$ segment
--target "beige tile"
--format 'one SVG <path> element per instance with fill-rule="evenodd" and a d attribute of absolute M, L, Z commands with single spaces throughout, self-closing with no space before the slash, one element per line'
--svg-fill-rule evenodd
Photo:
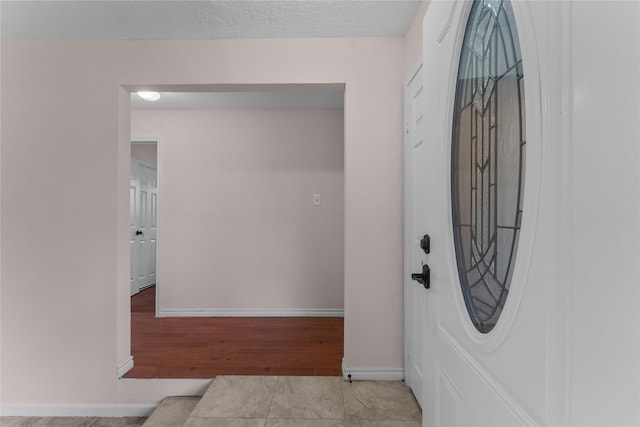
<path fill-rule="evenodd" d="M 191 414 L 200 400 L 200 396 L 177 396 L 175 397 L 168 397 L 164 399 L 149 418 L 144 427 L 172 427 L 181 426 Z"/>
<path fill-rule="evenodd" d="M 338 377 L 279 377 L 277 389 L 272 402 L 268 418 L 279 419 L 344 419 L 344 407 L 342 393 L 342 379 Z"/>
<path fill-rule="evenodd" d="M 268 419 L 267 422 L 266 427 L 346 427 L 345 420 L 339 420 L 311 419 Z"/>
<path fill-rule="evenodd" d="M 421 421 L 394 421 L 372 420 L 347 420 L 346 427 L 421 427 Z"/>
<path fill-rule="evenodd" d="M 88 427 L 94 424 L 98 418 L 92 417 L 0 417 L 0 426 L 5 427 Z"/>
<path fill-rule="evenodd" d="M 260 376 L 219 376 L 213 382 L 192 413 L 192 417 L 231 418 L 266 418 L 273 395 L 278 381 L 278 377 Z"/>
<path fill-rule="evenodd" d="M 94 417 L 46 417 L 39 419 L 36 423 L 32 424 L 35 427 L 89 427 L 93 425 L 98 419 Z"/>
<path fill-rule="evenodd" d="M 421 421 L 421 411 L 411 391 L 403 382 L 397 381 L 354 381 L 353 383 L 343 382 L 343 388 L 346 419 L 375 420 L 414 421 Z"/>
<path fill-rule="evenodd" d="M 90 427 L 139 427 L 143 425 L 148 418 L 142 417 L 122 417 L 120 418 L 100 418 L 95 421 Z M 171 426 L 175 427 L 175 425 Z"/>
<path fill-rule="evenodd" d="M 29 427 L 33 426 L 38 419 L 33 417 L 16 417 L 10 416 L 12 417 L 0 417 L 0 426 L 5 427 Z"/>
<path fill-rule="evenodd" d="M 266 419 L 262 418 L 204 418 L 190 417 L 185 424 L 184 427 L 264 427 Z"/>
<path fill-rule="evenodd" d="M 139 427 L 145 422 L 146 418 L 142 417 L 103 418 L 93 417 L 2 417 L 0 420 L 0 426 L 5 427 Z"/>

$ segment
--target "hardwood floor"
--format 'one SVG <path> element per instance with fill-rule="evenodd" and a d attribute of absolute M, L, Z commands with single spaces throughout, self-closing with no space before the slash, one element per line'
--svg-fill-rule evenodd
<path fill-rule="evenodd" d="M 344 318 L 278 317 L 155 318 L 155 287 L 146 289 L 131 298 L 132 353 L 134 358 L 134 368 L 126 374 L 125 378 L 207 378 L 219 375 L 241 375 L 332 376 L 341 375 L 341 362 L 343 354 Z"/>

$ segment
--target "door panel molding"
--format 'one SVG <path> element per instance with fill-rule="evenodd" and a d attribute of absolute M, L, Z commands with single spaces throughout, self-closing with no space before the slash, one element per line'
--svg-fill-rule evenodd
<path fill-rule="evenodd" d="M 463 399 L 461 394 L 458 390 L 453 381 L 444 368 L 438 361 L 436 369 L 436 388 L 437 392 L 436 413 L 435 417 L 437 426 L 447 425 L 448 426 L 453 425 L 457 427 L 463 425 Z M 443 405 L 442 398 L 445 391 L 453 402 L 454 410 L 449 412 L 449 413 L 453 412 L 454 423 L 451 423 L 451 420 L 443 420 Z"/>
<path fill-rule="evenodd" d="M 446 341 L 449 346 L 459 357 L 477 376 L 495 395 L 503 404 L 507 407 L 522 421 L 523 425 L 532 426 L 540 425 L 540 423 L 532 418 L 529 414 L 511 394 L 482 366 L 480 362 L 469 353 L 464 347 L 446 328 L 439 326 L 438 331 L 439 335 Z M 440 370 L 444 371 L 441 365 Z"/>
<path fill-rule="evenodd" d="M 437 38 L 437 42 L 441 44 L 444 40 L 450 28 L 457 6 L 458 2 L 451 2 L 450 10 L 449 12 L 449 16 L 445 24 L 438 37 Z"/>

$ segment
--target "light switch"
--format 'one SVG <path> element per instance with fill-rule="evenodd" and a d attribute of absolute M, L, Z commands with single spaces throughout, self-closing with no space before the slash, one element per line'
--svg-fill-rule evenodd
<path fill-rule="evenodd" d="M 321 204 L 321 198 L 320 194 L 314 194 L 313 197 L 313 205 L 316 206 L 320 206 Z"/>

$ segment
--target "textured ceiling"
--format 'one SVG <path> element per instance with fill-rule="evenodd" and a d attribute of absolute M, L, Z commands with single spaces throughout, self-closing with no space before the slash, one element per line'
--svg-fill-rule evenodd
<path fill-rule="evenodd" d="M 149 0 L 145 1 L 93 0 L 59 1 L 1 0 L 0 5 L 0 35 L 3 40 L 157 40 L 180 39 L 190 40 L 238 38 L 329 37 L 401 37 L 405 34 L 421 1 L 393 0 L 282 0 L 183 1 Z"/>
<path fill-rule="evenodd" d="M 78 0 L 74 1 L 56 0 L 0 0 L 0 37 L 4 40 L 197 40 L 239 38 L 332 37 L 404 37 L 421 1 L 397 0 L 233 0 L 228 1 L 160 0 Z M 164 97 L 156 103 L 149 103 L 132 94 L 132 108 L 343 108 L 343 89 L 319 88 L 297 88 L 285 90 L 281 88 L 266 88 L 258 90 L 249 86 L 235 89 L 237 93 L 219 93 L 216 88 L 199 90 L 180 88 L 162 88 Z"/>

